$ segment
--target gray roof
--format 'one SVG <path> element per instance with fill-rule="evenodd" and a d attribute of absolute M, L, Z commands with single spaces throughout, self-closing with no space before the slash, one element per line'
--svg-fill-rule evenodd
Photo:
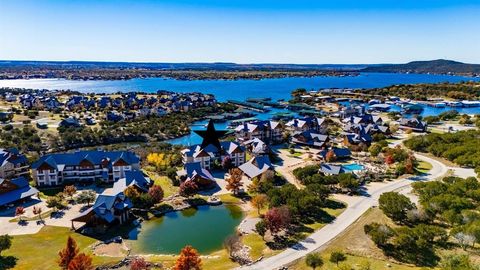
<path fill-rule="evenodd" d="M 258 176 L 270 169 L 273 169 L 273 167 L 268 157 L 269 156 L 257 156 L 259 157 L 254 157 L 246 163 L 243 164 L 239 166 L 239 169 L 243 171 L 249 178 L 253 178 Z"/>
<path fill-rule="evenodd" d="M 321 164 L 320 169 L 320 171 L 324 173 L 325 174 L 337 175 L 344 172 L 344 171 L 342 167 L 338 165 L 329 164 L 323 163 L 325 164 Z"/>

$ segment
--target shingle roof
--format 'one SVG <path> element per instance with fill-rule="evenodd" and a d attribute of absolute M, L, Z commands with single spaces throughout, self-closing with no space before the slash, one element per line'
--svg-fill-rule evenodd
<path fill-rule="evenodd" d="M 319 155 L 325 158 L 327 153 L 332 150 L 334 152 L 335 156 L 339 158 L 343 158 L 350 157 L 352 153 L 351 152 L 348 148 L 339 148 L 335 147 L 331 149 L 325 149 L 319 152 Z"/>
<path fill-rule="evenodd" d="M 39 192 L 36 188 L 29 186 L 28 182 L 24 177 L 21 177 L 11 180 L 12 183 L 18 187 L 14 190 L 1 194 L 0 195 L 0 206 L 2 206 L 16 201 L 25 198 L 30 197 L 34 195 L 39 193 Z"/>
<path fill-rule="evenodd" d="M 133 152 L 123 151 L 110 151 L 112 152 L 104 151 L 78 151 L 76 152 L 68 153 L 50 154 L 42 156 L 39 160 L 32 164 L 32 169 L 35 169 L 42 165 L 45 162 L 51 166 L 55 168 L 60 165 L 73 166 L 78 166 L 80 162 L 86 159 L 90 161 L 94 164 L 101 164 L 102 160 L 107 159 L 109 163 L 113 163 L 118 160 L 121 159 L 130 164 L 134 164 L 139 163 L 139 159 Z"/>
<path fill-rule="evenodd" d="M 253 158 L 246 163 L 243 164 L 239 166 L 239 169 L 243 171 L 248 177 L 253 178 L 258 176 L 265 172 L 273 167 L 268 157 L 269 156 L 258 156 Z"/>
<path fill-rule="evenodd" d="M 320 165 L 320 171 L 321 171 L 326 174 L 339 175 L 337 174 L 343 173 L 343 169 L 342 167 L 338 165 L 328 164 L 325 163 Z"/>
<path fill-rule="evenodd" d="M 185 168 L 187 175 L 188 179 L 192 179 L 198 176 L 204 178 L 204 179 L 208 179 L 214 181 L 214 178 L 209 171 L 201 167 L 201 166 L 200 162 L 193 162 L 191 163 L 187 163 L 185 164 Z"/>
<path fill-rule="evenodd" d="M 151 184 L 151 180 L 145 176 L 142 172 L 137 170 L 132 170 L 134 171 L 126 171 L 125 173 L 125 177 L 118 180 L 114 183 L 113 188 L 117 193 L 123 192 L 127 187 L 131 186 L 135 186 L 145 192 L 147 192 Z"/>

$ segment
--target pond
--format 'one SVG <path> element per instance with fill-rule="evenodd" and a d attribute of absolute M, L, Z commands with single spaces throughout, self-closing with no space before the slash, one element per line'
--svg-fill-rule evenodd
<path fill-rule="evenodd" d="M 131 247 L 134 254 L 178 254 L 185 245 L 190 245 L 197 249 L 201 254 L 208 254 L 222 248 L 224 240 L 230 235 L 233 234 L 243 218 L 243 213 L 239 207 L 231 205 L 221 205 L 219 206 L 200 206 L 182 211 L 168 213 L 162 217 L 143 222 L 139 227 L 130 233 L 128 242 Z"/>

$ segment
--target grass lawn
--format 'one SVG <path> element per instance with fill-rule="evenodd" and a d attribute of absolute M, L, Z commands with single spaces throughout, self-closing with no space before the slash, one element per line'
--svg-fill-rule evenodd
<path fill-rule="evenodd" d="M 386 224 L 394 226 L 389 218 L 383 215 L 382 211 L 377 208 L 371 208 L 351 226 L 331 242 L 330 242 L 326 248 L 320 251 L 326 265 L 319 269 L 338 269 L 335 264 L 333 264 L 328 261 L 330 253 L 337 250 L 342 251 L 347 255 L 346 263 L 353 266 L 360 265 L 366 261 L 370 263 L 372 269 L 414 270 L 418 270 L 422 268 L 396 263 L 384 256 L 382 251 L 375 246 L 375 245 L 364 232 L 363 225 L 375 222 Z M 311 269 L 306 266 L 304 257 L 302 259 L 294 263 L 290 269 L 301 270 Z"/>
<path fill-rule="evenodd" d="M 7 256 L 14 256 L 18 258 L 17 264 L 15 269 L 43 269 L 47 270 L 52 269 L 58 269 L 56 262 L 59 250 L 63 249 L 66 244 L 68 236 L 72 236 L 76 241 L 80 251 L 92 255 L 89 246 L 98 240 L 96 240 L 73 232 L 68 228 L 51 226 L 44 226 L 38 234 L 13 236 L 12 247 L 8 250 L 2 252 L 2 255 Z M 122 258 L 108 257 L 103 257 L 93 256 L 93 261 L 95 265 L 99 265 L 117 262 Z"/>
<path fill-rule="evenodd" d="M 425 161 L 422 160 L 418 162 L 418 164 L 415 169 L 416 169 L 417 172 L 422 173 L 426 173 L 432 169 L 432 164 L 429 163 Z"/>
<path fill-rule="evenodd" d="M 226 250 L 222 250 L 212 253 L 207 256 L 201 256 L 202 264 L 202 269 L 214 270 L 233 269 L 239 266 L 239 265 L 231 261 Z M 146 260 L 150 262 L 162 263 L 164 269 L 170 269 L 173 267 L 178 256 L 174 255 L 154 255 L 146 257 Z"/>
<path fill-rule="evenodd" d="M 42 188 L 38 191 L 40 191 L 39 196 L 42 198 L 47 198 L 53 196 L 54 196 L 59 193 L 63 191 L 63 187 L 55 187 L 51 188 Z"/>
<path fill-rule="evenodd" d="M 157 174 L 157 173 L 149 171 L 145 172 L 147 173 L 151 180 L 153 180 L 155 185 L 160 185 L 162 188 L 164 192 L 164 197 L 167 197 L 174 194 L 178 192 L 179 188 L 173 185 L 171 180 L 166 176 L 162 176 Z"/>

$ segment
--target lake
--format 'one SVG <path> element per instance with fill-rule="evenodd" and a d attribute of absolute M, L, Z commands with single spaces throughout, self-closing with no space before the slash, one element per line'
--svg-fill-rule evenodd
<path fill-rule="evenodd" d="M 480 78 L 445 75 L 419 74 L 381 73 L 362 73 L 358 76 L 334 77 L 321 76 L 308 78 L 302 77 L 255 80 L 207 80 L 185 81 L 171 79 L 157 78 L 123 80 L 107 81 L 76 81 L 60 79 L 4 80 L 0 80 L 0 87 L 12 87 L 42 89 L 68 89 L 83 92 L 90 92 L 105 93 L 134 91 L 153 92 L 160 90 L 169 90 L 179 92 L 191 92 L 195 91 L 214 94 L 219 101 L 224 101 L 230 99 L 244 100 L 248 97 L 270 97 L 274 99 L 289 99 L 291 91 L 297 88 L 315 89 L 324 88 L 371 88 L 382 87 L 399 84 L 454 82 L 473 80 L 480 81 Z"/>
<path fill-rule="evenodd" d="M 140 227 L 130 233 L 128 242 L 131 247 L 134 254 L 178 254 L 185 245 L 191 245 L 202 254 L 208 254 L 222 248 L 224 240 L 230 235 L 234 234 L 243 217 L 243 213 L 239 207 L 230 205 L 222 205 L 218 206 L 201 206 L 178 212 L 171 212 L 162 217 L 143 222 Z"/>

